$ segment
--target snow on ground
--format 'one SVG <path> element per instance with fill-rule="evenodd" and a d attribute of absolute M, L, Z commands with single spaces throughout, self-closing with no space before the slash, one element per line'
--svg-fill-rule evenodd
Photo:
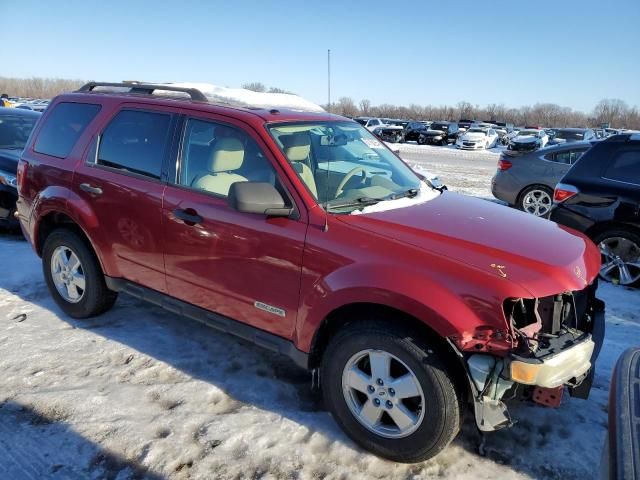
<path fill-rule="evenodd" d="M 122 294 L 113 310 L 95 319 L 76 321 L 64 315 L 51 300 L 44 283 L 39 261 L 27 243 L 15 236 L 0 235 L 0 479 L 24 479 L 233 478 L 272 478 L 329 479 L 388 478 L 417 479 L 436 478 L 474 479 L 483 478 L 593 478 L 597 470 L 606 427 L 607 396 L 612 367 L 623 350 L 640 340 L 640 292 L 603 284 L 599 294 L 607 303 L 607 334 L 592 395 L 588 401 L 565 398 L 560 409 L 547 409 L 522 403 L 514 406 L 515 427 L 486 436 L 486 458 L 477 454 L 478 438 L 470 415 L 455 442 L 436 458 L 418 465 L 404 465 L 382 460 L 361 450 L 344 435 L 308 388 L 309 376 L 285 359 Z M 456 160 L 424 157 L 420 161 L 439 174 L 436 164 L 446 165 L 446 182 L 452 190 L 483 192 L 490 176 L 486 174 L 478 185 L 467 174 L 453 175 Z"/>

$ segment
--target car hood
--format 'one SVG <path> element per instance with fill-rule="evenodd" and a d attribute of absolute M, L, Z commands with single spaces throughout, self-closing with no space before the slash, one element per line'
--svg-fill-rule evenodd
<path fill-rule="evenodd" d="M 430 136 L 441 136 L 445 134 L 446 134 L 446 132 L 441 130 L 425 130 L 427 131 L 423 132 L 425 135 Z"/>
<path fill-rule="evenodd" d="M 517 136 L 512 139 L 513 142 L 520 143 L 532 143 L 536 142 L 537 138 L 536 136 L 528 135 L 524 136 Z"/>
<path fill-rule="evenodd" d="M 17 169 L 17 165 L 22 151 L 13 149 L 0 149 L 0 170 L 2 170 L 16 175 Z"/>
<path fill-rule="evenodd" d="M 484 140 L 486 139 L 486 135 L 482 133 L 467 133 L 462 136 L 463 141 L 464 140 L 475 141 Z"/>
<path fill-rule="evenodd" d="M 404 208 L 367 214 L 339 217 L 354 226 L 423 249 L 427 255 L 446 257 L 465 267 L 476 268 L 507 281 L 513 282 L 530 293 L 532 297 L 543 297 L 566 291 L 581 290 L 597 276 L 600 265 L 600 254 L 592 242 L 583 235 L 551 222 L 495 203 L 450 192 L 445 192 L 433 200 Z"/>

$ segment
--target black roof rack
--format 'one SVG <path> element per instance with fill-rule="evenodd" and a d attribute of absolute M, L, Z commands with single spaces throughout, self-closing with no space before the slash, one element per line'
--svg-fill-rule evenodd
<path fill-rule="evenodd" d="M 173 86 L 169 84 L 165 85 L 141 83 L 135 82 L 109 83 L 110 82 L 89 82 L 78 89 L 77 92 L 91 92 L 97 87 L 110 87 L 129 88 L 129 93 L 143 94 L 152 95 L 154 91 L 159 90 L 164 91 L 185 93 L 189 95 L 191 100 L 204 102 L 208 102 L 207 97 L 199 90 L 195 88 L 190 88 Z"/>

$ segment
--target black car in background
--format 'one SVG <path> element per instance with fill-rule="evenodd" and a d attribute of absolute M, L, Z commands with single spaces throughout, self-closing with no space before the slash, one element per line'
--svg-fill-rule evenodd
<path fill-rule="evenodd" d="M 404 130 L 404 141 L 417 141 L 420 134 L 425 131 L 429 128 L 429 123 L 417 121 L 409 121 Z"/>
<path fill-rule="evenodd" d="M 444 146 L 451 143 L 455 143 L 458 137 L 459 129 L 457 122 L 437 121 L 432 123 L 426 131 L 422 132 L 418 135 L 417 142 L 422 145 L 427 144 L 440 145 Z"/>
<path fill-rule="evenodd" d="M 466 130 L 470 128 L 470 126 L 476 122 L 475 120 L 467 119 L 461 119 L 458 121 L 458 125 L 460 129 L 464 129 Z"/>
<path fill-rule="evenodd" d="M 589 150 L 580 159 L 557 184 L 554 194 L 554 205 L 549 219 L 558 223 L 583 232 L 599 246 L 602 256 L 601 278 L 616 284 L 631 285 L 640 283 L 640 134 L 623 134 L 598 142 Z"/>
<path fill-rule="evenodd" d="M 0 111 L 0 228 L 14 229 L 18 227 L 18 223 L 13 214 L 15 210 L 17 197 L 17 188 L 16 177 L 18 161 L 29 136 L 41 113 L 30 110 L 2 107 Z"/>
<path fill-rule="evenodd" d="M 594 130 L 585 128 L 559 128 L 557 129 L 553 129 L 553 135 L 551 135 L 547 132 L 550 138 L 546 146 L 582 141 L 591 141 L 597 139 Z"/>

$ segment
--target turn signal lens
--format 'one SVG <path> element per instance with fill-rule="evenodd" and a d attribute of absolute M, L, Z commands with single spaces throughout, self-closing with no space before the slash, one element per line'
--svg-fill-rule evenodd
<path fill-rule="evenodd" d="M 515 382 L 530 385 L 534 385 L 536 382 L 538 374 L 541 364 L 533 364 L 517 361 L 513 361 L 511 364 L 511 379 Z"/>

